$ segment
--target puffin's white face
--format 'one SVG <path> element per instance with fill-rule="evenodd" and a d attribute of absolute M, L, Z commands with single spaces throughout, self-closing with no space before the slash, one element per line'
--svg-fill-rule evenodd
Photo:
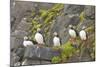
<path fill-rule="evenodd" d="M 27 40 L 29 38 L 26 36 L 25 35 L 24 40 Z"/>
<path fill-rule="evenodd" d="M 70 25 L 69 24 L 69 28 L 72 28 L 74 26 Z"/>
<path fill-rule="evenodd" d="M 52 33 L 55 35 L 53 36 L 57 36 L 58 35 L 57 32 Z"/>
<path fill-rule="evenodd" d="M 83 31 L 86 27 L 84 26 L 82 27 Z"/>
<path fill-rule="evenodd" d="M 42 29 L 37 29 L 37 32 L 40 32 L 41 30 Z"/>
<path fill-rule="evenodd" d="M 74 27 L 71 25 L 69 25 L 69 28 Z"/>

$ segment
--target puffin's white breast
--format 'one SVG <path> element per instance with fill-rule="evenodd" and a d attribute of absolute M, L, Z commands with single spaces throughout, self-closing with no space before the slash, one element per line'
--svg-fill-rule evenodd
<path fill-rule="evenodd" d="M 86 40 L 86 32 L 83 30 L 81 30 L 79 34 L 79 35 L 81 39 L 82 40 Z"/>
<path fill-rule="evenodd" d="M 54 46 L 60 46 L 60 38 L 58 37 L 54 37 L 53 40 Z"/>
<path fill-rule="evenodd" d="M 36 43 L 37 42 L 40 44 L 44 44 L 43 38 L 42 34 L 38 33 L 36 33 L 35 36 Z"/>
<path fill-rule="evenodd" d="M 69 29 L 69 35 L 74 38 L 76 37 L 76 33 L 75 30 L 71 29 Z"/>
<path fill-rule="evenodd" d="M 34 44 L 30 41 L 24 41 L 23 44 L 25 47 L 29 45 L 33 45 Z"/>

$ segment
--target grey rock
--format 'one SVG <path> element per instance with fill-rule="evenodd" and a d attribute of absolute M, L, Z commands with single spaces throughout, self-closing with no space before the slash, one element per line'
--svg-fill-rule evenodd
<path fill-rule="evenodd" d="M 10 45 L 11 49 L 14 48 L 22 47 L 23 46 L 22 42 L 23 44 L 23 39 L 21 38 L 19 38 L 11 36 L 10 41 Z"/>
<path fill-rule="evenodd" d="M 86 18 L 89 19 L 95 19 L 95 6 L 85 6 L 84 13 Z"/>
<path fill-rule="evenodd" d="M 50 61 L 46 61 L 42 60 L 41 59 L 40 64 L 44 65 L 45 64 L 51 64 L 51 62 Z"/>
<path fill-rule="evenodd" d="M 73 5 L 75 6 L 71 5 L 65 5 L 64 9 L 64 13 L 71 14 L 78 14 L 76 13 L 80 14 L 84 9 L 84 6 L 82 5 L 83 6 L 79 5 Z"/>
<path fill-rule="evenodd" d="M 55 4 L 49 3 L 39 3 L 39 7 L 40 6 L 42 7 L 40 8 L 47 9 L 53 8 L 51 7 Z"/>
<path fill-rule="evenodd" d="M 27 22 L 26 20 L 22 20 L 24 19 L 22 18 L 21 22 L 18 24 L 16 29 L 18 30 L 25 31 L 29 31 L 31 26 L 32 26 L 32 24 Z"/>
<path fill-rule="evenodd" d="M 42 48 L 40 48 L 40 58 L 46 60 L 51 60 L 53 56 L 52 50 L 50 48 L 46 47 Z"/>
<path fill-rule="evenodd" d="M 75 26 L 77 26 L 80 21 L 80 18 L 77 16 L 75 16 L 71 18 L 70 19 L 69 23 Z"/>
<path fill-rule="evenodd" d="M 37 52 L 38 50 L 36 46 L 34 45 L 32 46 L 27 46 L 25 49 L 24 57 L 27 58 L 36 59 L 40 58 L 38 56 L 39 53 Z"/>
<path fill-rule="evenodd" d="M 10 60 L 10 65 L 13 66 L 19 61 L 20 57 L 16 55 L 17 54 L 12 52 L 10 56 L 11 57 Z"/>
<path fill-rule="evenodd" d="M 18 62 L 13 65 L 16 67 L 17 66 L 18 67 L 22 64 L 19 62 Z"/>
<path fill-rule="evenodd" d="M 10 36 L 13 36 L 17 38 L 22 38 L 27 35 L 29 34 L 25 31 L 21 30 L 16 30 L 10 34 L 12 35 Z"/>
<path fill-rule="evenodd" d="M 25 48 L 17 48 L 15 52 L 17 56 L 22 57 L 24 56 Z"/>
<path fill-rule="evenodd" d="M 27 60 L 22 66 L 29 65 L 40 65 L 40 60 L 36 60 L 28 59 Z"/>
<path fill-rule="evenodd" d="M 24 2 L 16 1 L 15 0 L 16 5 L 15 6 L 11 6 L 11 16 L 15 16 L 16 18 L 16 20 L 14 24 L 11 29 L 13 31 L 15 31 L 17 27 L 17 26 L 20 22 L 23 17 L 27 15 L 27 10 L 31 10 L 35 7 L 33 7 L 33 3 L 32 2 L 28 2 L 22 1 Z"/>
<path fill-rule="evenodd" d="M 11 49 L 16 47 L 17 46 L 13 44 L 16 44 L 16 37 L 11 37 L 10 40 L 10 47 Z"/>
<path fill-rule="evenodd" d="M 24 57 L 26 58 L 30 58 L 35 60 L 38 59 L 47 60 L 51 60 L 51 59 L 53 56 L 52 50 L 50 48 L 44 47 L 38 48 L 35 46 L 29 46 L 25 48 L 25 52 Z"/>

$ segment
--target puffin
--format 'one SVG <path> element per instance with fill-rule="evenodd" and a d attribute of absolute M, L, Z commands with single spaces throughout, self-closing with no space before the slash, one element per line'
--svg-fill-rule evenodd
<path fill-rule="evenodd" d="M 70 37 L 70 41 L 71 41 L 73 46 L 77 48 L 78 46 L 76 44 L 76 37 L 78 37 L 78 33 L 77 30 L 72 26 L 74 25 L 69 25 L 69 30 L 68 30 Z"/>
<path fill-rule="evenodd" d="M 71 38 L 76 38 L 78 36 L 78 32 L 74 29 L 73 25 L 69 25 L 69 34 Z"/>
<path fill-rule="evenodd" d="M 52 33 L 54 34 L 53 42 L 54 46 L 60 46 L 61 45 L 61 41 L 59 37 L 57 32 Z"/>
<path fill-rule="evenodd" d="M 82 41 L 86 41 L 87 39 L 87 34 L 85 30 L 85 26 L 83 26 L 81 31 L 79 33 L 80 38 Z"/>
<path fill-rule="evenodd" d="M 37 45 L 43 46 L 45 44 L 44 41 L 43 35 L 41 34 L 41 30 L 39 29 L 37 29 L 37 31 L 35 35 L 35 41 L 39 44 Z"/>
<path fill-rule="evenodd" d="M 37 29 L 37 31 L 35 35 L 35 41 L 37 42 L 37 46 L 36 51 L 41 49 L 39 48 L 42 47 L 43 47 L 44 43 L 45 45 L 43 35 L 41 33 L 41 29 Z M 38 57 L 40 57 L 40 51 L 38 54 Z"/>
<path fill-rule="evenodd" d="M 27 48 L 29 46 L 34 46 L 34 41 L 28 40 L 30 39 L 26 36 L 24 36 L 23 46 Z M 24 58 L 24 59 L 21 64 L 21 65 L 25 65 L 27 61 L 27 58 Z M 38 47 L 39 46 L 35 47 L 38 48 Z"/>
<path fill-rule="evenodd" d="M 33 42 L 27 39 L 29 38 L 26 36 L 24 36 L 23 46 L 25 47 L 33 45 Z"/>
<path fill-rule="evenodd" d="M 79 60 L 81 60 L 82 56 L 85 51 L 86 50 L 82 48 L 87 47 L 89 46 L 87 45 L 85 45 L 88 37 L 87 36 L 87 32 L 85 30 L 86 27 L 84 26 L 83 25 L 82 30 L 80 30 L 79 34 L 81 41 L 82 39 L 82 43 L 81 47 Z"/>

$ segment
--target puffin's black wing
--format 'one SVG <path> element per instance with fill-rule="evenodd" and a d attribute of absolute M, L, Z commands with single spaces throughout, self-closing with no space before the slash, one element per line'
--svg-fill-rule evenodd
<path fill-rule="evenodd" d="M 60 37 L 60 43 L 62 46 L 62 39 Z"/>
<path fill-rule="evenodd" d="M 33 40 L 29 40 L 32 41 L 33 44 L 39 44 L 35 41 Z"/>
<path fill-rule="evenodd" d="M 76 36 L 79 36 L 78 30 L 74 29 L 72 29 L 76 32 Z"/>
<path fill-rule="evenodd" d="M 43 36 L 42 34 L 44 43 L 46 43 L 44 35 Z M 43 34 L 43 32 L 41 31 L 38 33 Z"/>
<path fill-rule="evenodd" d="M 86 41 L 88 38 L 88 32 L 85 31 L 86 35 Z"/>
<path fill-rule="evenodd" d="M 78 30 L 76 30 L 76 29 L 72 27 L 71 29 L 75 31 L 76 32 L 76 36 L 79 36 Z"/>
<path fill-rule="evenodd" d="M 60 45 L 62 45 L 62 40 L 58 34 L 57 36 L 60 40 Z"/>

